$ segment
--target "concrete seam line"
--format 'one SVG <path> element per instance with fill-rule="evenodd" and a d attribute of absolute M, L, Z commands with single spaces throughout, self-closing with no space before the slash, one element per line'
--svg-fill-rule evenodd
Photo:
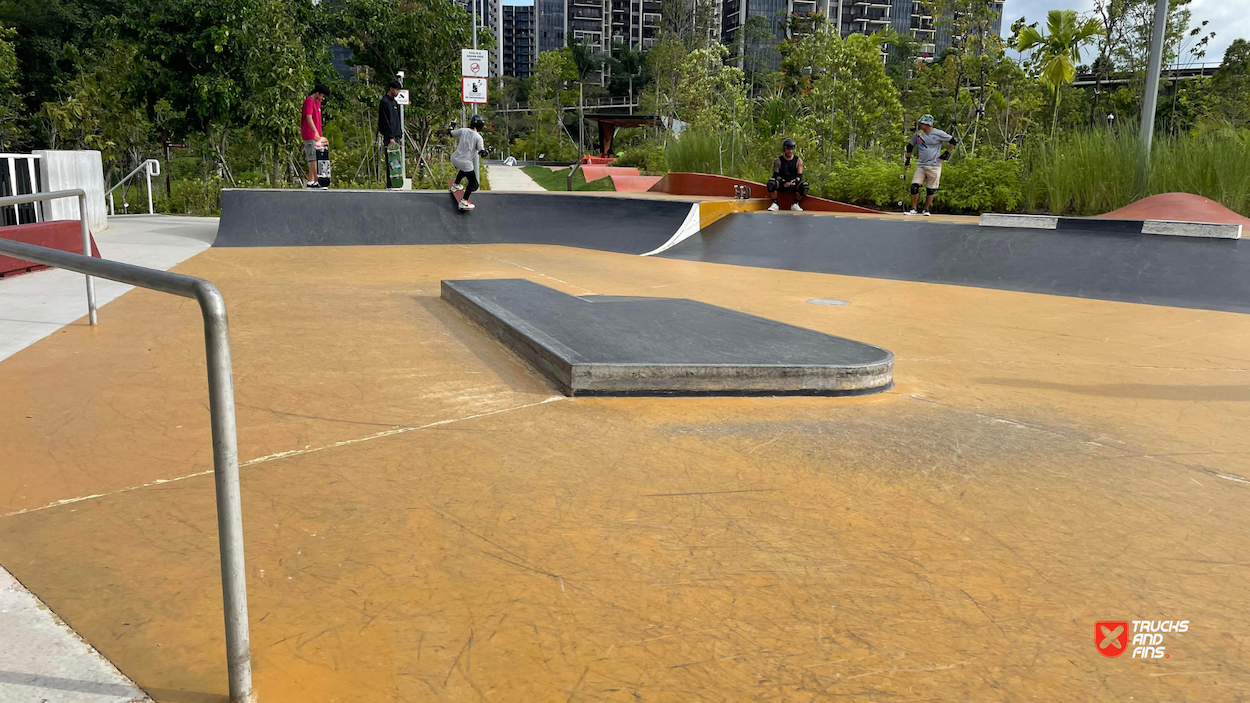
<path fill-rule="evenodd" d="M 1007 227 L 1045 229 L 1052 230 L 1056 229 L 1059 220 L 1058 216 L 982 213 L 979 219 L 979 226 L 992 227 Z"/>
<path fill-rule="evenodd" d="M 240 462 L 240 468 L 284 458 L 313 453 L 414 431 L 432 428 L 533 407 L 549 403 L 569 399 L 564 396 L 552 396 L 540 401 L 476 414 L 463 417 L 446 419 L 419 426 L 398 427 L 362 437 L 341 441 L 318 447 L 280 452 Z M 212 469 L 167 479 L 158 479 L 147 483 L 126 487 L 107 493 L 102 493 L 55 501 L 46 505 L 28 508 L 0 515 L 0 518 L 6 518 L 60 506 L 137 490 L 142 488 L 175 482 L 201 476 L 214 474 Z"/>
<path fill-rule="evenodd" d="M 666 243 L 655 249 L 649 252 L 642 254 L 642 256 L 652 256 L 663 252 L 675 246 L 700 231 L 700 204 L 696 202 L 692 204 L 690 210 L 682 224 L 674 234 Z"/>
<path fill-rule="evenodd" d="M 1186 222 L 1165 220 L 1144 220 L 1142 224 L 1142 234 L 1148 234 L 1232 239 L 1241 239 L 1242 225 L 1238 224 Z"/>

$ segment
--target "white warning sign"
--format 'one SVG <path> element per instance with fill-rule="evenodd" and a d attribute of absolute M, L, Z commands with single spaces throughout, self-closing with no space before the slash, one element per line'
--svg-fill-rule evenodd
<path fill-rule="evenodd" d="M 488 101 L 488 80 L 483 77 L 478 77 L 464 76 L 462 79 L 462 102 L 470 104 L 486 104 Z"/>
<path fill-rule="evenodd" d="M 469 77 L 487 78 L 489 75 L 489 56 L 487 50 L 467 49 L 462 49 L 462 76 Z"/>

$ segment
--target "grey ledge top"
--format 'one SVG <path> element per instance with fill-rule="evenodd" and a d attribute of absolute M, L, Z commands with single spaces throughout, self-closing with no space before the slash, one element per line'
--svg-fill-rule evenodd
<path fill-rule="evenodd" d="M 891 386 L 893 354 L 879 347 L 687 299 L 615 296 L 572 296 L 523 279 L 442 281 L 442 297 L 552 378 L 566 394 L 842 394 L 880 391 Z"/>

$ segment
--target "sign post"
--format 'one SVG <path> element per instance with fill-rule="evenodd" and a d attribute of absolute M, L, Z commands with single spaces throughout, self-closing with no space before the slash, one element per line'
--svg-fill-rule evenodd
<path fill-rule="evenodd" d="M 399 106 L 401 121 L 401 136 L 400 140 L 401 152 L 401 176 L 404 190 L 410 189 L 411 183 L 406 174 L 406 125 L 404 117 L 404 109 L 410 102 L 408 89 L 400 89 L 395 99 Z M 405 74 L 403 71 L 398 71 L 397 78 L 402 85 Z"/>

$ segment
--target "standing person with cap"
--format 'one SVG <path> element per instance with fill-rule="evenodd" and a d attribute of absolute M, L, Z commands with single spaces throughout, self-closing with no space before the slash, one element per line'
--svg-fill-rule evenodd
<path fill-rule="evenodd" d="M 301 134 L 304 155 L 308 166 L 308 176 L 306 186 L 310 188 L 320 188 L 317 172 L 317 149 L 329 144 L 322 131 L 321 104 L 329 95 L 329 89 L 323 84 L 319 83 L 314 86 L 313 92 L 304 100 L 301 112 Z"/>
<path fill-rule="evenodd" d="M 453 196 L 456 191 L 464 190 L 464 196 L 459 205 L 461 210 L 472 210 L 476 206 L 470 202 L 470 197 L 479 187 L 479 181 L 475 169 L 474 155 L 486 156 L 488 152 L 484 149 L 484 141 L 479 132 L 485 127 L 484 118 L 475 113 L 470 120 L 469 128 L 453 129 L 448 130 L 449 135 L 458 140 L 458 146 L 451 156 L 451 163 L 459 170 L 451 189 Z M 462 179 L 467 179 L 467 187 L 459 185 Z"/>
<path fill-rule="evenodd" d="M 377 128 L 382 141 L 384 155 L 388 151 L 388 147 L 393 147 L 402 144 L 404 130 L 400 115 L 400 108 L 396 99 L 403 86 L 399 81 L 391 81 L 387 87 L 387 91 L 380 100 L 379 105 L 378 124 Z M 387 188 L 392 187 L 391 178 L 387 177 Z"/>
<path fill-rule="evenodd" d="M 935 194 L 939 187 L 942 162 L 949 159 L 954 147 L 959 142 L 951 135 L 933 127 L 934 117 L 930 114 L 925 114 L 920 118 L 918 131 L 909 139 L 906 148 L 904 171 L 909 167 L 914 149 L 919 149 L 918 161 L 910 187 L 911 199 L 911 208 L 905 215 L 916 215 L 919 192 L 922 186 L 926 188 L 926 198 L 923 212 L 923 216 L 929 216 Z M 941 149 L 943 142 L 947 144 L 946 150 Z"/>
<path fill-rule="evenodd" d="M 777 211 L 779 207 L 777 201 L 777 192 L 790 192 L 796 194 L 790 210 L 798 212 L 804 211 L 799 202 L 807 195 L 809 184 L 803 181 L 803 162 L 796 154 L 796 142 L 791 138 L 786 137 L 783 141 L 783 154 L 774 161 L 772 178 L 768 182 L 766 187 L 772 199 L 769 211 Z"/>

